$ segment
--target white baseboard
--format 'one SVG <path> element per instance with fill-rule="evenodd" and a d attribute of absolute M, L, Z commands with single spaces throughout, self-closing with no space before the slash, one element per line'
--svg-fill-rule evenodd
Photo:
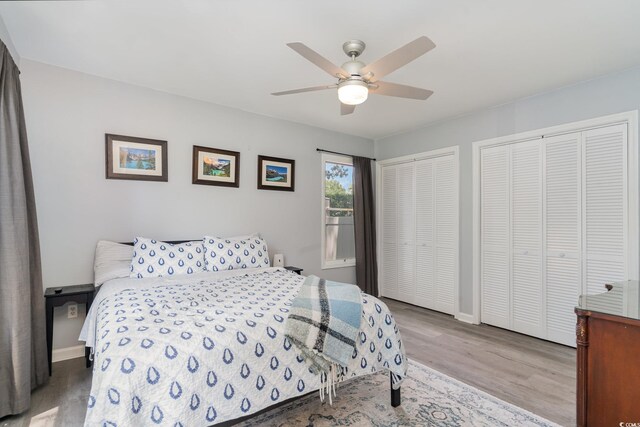
<path fill-rule="evenodd" d="M 473 315 L 459 312 L 455 316 L 456 319 L 463 322 L 471 324 L 478 324 L 474 321 L 474 317 Z"/>
<path fill-rule="evenodd" d="M 65 348 L 53 349 L 52 354 L 52 362 L 62 361 L 76 358 L 85 357 L 85 345 L 78 345 L 76 346 L 67 347 Z"/>

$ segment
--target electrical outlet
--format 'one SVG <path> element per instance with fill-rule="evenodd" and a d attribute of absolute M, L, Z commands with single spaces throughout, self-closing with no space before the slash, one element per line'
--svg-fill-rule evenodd
<path fill-rule="evenodd" d="M 69 304 L 68 307 L 68 317 L 69 319 L 73 318 L 77 318 L 78 312 L 78 308 L 77 304 Z"/>

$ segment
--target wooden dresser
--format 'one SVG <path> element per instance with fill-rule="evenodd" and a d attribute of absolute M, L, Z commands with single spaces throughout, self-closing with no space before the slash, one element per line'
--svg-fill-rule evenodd
<path fill-rule="evenodd" d="M 640 297 L 638 281 L 628 281 L 607 285 L 608 291 L 601 294 L 580 296 L 579 306 L 575 310 L 577 317 L 576 333 L 577 337 L 577 425 L 594 427 L 640 425 Z"/>

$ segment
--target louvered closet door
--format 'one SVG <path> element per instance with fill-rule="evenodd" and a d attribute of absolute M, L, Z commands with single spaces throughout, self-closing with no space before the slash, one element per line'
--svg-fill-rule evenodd
<path fill-rule="evenodd" d="M 414 173 L 414 162 L 404 164 L 397 165 L 397 217 L 398 222 L 397 231 L 398 253 L 397 272 L 397 298 L 403 301 L 411 302 L 414 301 L 416 289 L 415 276 L 415 240 Z"/>
<path fill-rule="evenodd" d="M 546 229 L 544 236 L 546 243 L 546 303 L 547 339 L 575 347 L 575 319 L 574 308 L 577 303 L 582 282 L 581 267 L 581 133 L 562 135 L 543 139 L 546 168 L 544 190 L 546 209 L 545 217 Z"/>
<path fill-rule="evenodd" d="M 604 292 L 603 284 L 613 281 L 620 281 L 628 278 L 626 253 L 628 233 L 627 224 L 628 199 L 627 192 L 627 125 L 623 124 L 583 132 L 583 192 L 584 224 L 583 245 L 585 256 L 583 270 L 586 286 L 582 293 L 596 294 Z M 619 300 L 612 301 L 610 306 L 602 309 L 623 310 L 623 301 L 621 293 Z"/>
<path fill-rule="evenodd" d="M 397 293 L 397 282 L 398 274 L 397 263 L 398 259 L 397 254 L 397 228 L 398 224 L 397 211 L 397 198 L 398 194 L 397 169 L 394 165 L 382 168 L 381 175 L 382 195 L 381 199 L 382 207 L 381 211 L 382 215 L 381 221 L 382 227 L 382 262 L 381 287 L 383 295 L 393 298 L 398 298 Z"/>
<path fill-rule="evenodd" d="M 481 181 L 480 185 L 481 209 L 481 312 L 482 322 L 505 328 L 510 328 L 510 270 L 509 266 L 510 242 L 510 232 L 509 221 L 510 217 L 509 162 L 509 146 L 499 146 L 481 149 Z"/>
<path fill-rule="evenodd" d="M 514 144 L 510 147 L 511 155 L 511 201 L 512 283 L 512 329 L 519 332 L 544 338 L 545 330 L 545 317 L 542 275 L 542 153 L 540 141 L 536 140 Z"/>
<path fill-rule="evenodd" d="M 415 250 L 416 258 L 416 287 L 415 304 L 431 309 L 437 309 L 435 289 L 436 278 L 435 280 L 434 228 L 435 219 L 434 210 L 434 165 L 432 159 L 415 161 L 415 192 L 416 240 Z"/>
<path fill-rule="evenodd" d="M 435 284 L 434 309 L 445 313 L 454 314 L 455 308 L 455 292 L 457 272 L 457 234 L 458 224 L 457 220 L 458 188 L 457 170 L 454 155 L 434 158 L 435 196 Z"/>

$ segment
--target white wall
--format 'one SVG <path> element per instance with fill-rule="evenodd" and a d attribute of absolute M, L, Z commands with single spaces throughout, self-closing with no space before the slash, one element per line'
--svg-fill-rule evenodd
<path fill-rule="evenodd" d="M 285 253 L 285 264 L 303 267 L 305 274 L 317 274 L 335 280 L 355 282 L 354 267 L 320 271 L 321 173 L 319 147 L 372 157 L 374 149 L 372 141 L 159 92 L 26 60 L 21 63 L 23 95 L 34 179 L 45 287 L 60 286 L 92 282 L 94 249 L 97 240 L 130 241 L 137 235 L 169 240 L 199 238 L 205 234 L 234 235 L 259 231 L 269 243 L 271 253 Z M 168 140 L 169 181 L 165 183 L 105 179 L 105 133 L 111 133 Z M 192 145 L 199 145 L 240 151 L 240 189 L 191 184 Z M 295 192 L 256 190 L 258 154 L 296 159 Z M 62 309 L 55 315 L 54 348 L 75 346 L 82 319 L 66 320 Z"/>
<path fill-rule="evenodd" d="M 640 105 L 640 68 L 634 68 L 623 72 L 606 76 L 523 99 L 510 103 L 431 125 L 421 129 L 375 141 L 375 156 L 380 160 L 456 145 L 460 147 L 460 312 L 472 314 L 472 142 L 477 141 L 605 115 L 638 109 Z"/>
<path fill-rule="evenodd" d="M 10 35 L 3 20 L 0 15 L 0 39 L 7 47 L 13 59 L 16 64 L 20 65 L 20 57 L 14 45 Z"/>

